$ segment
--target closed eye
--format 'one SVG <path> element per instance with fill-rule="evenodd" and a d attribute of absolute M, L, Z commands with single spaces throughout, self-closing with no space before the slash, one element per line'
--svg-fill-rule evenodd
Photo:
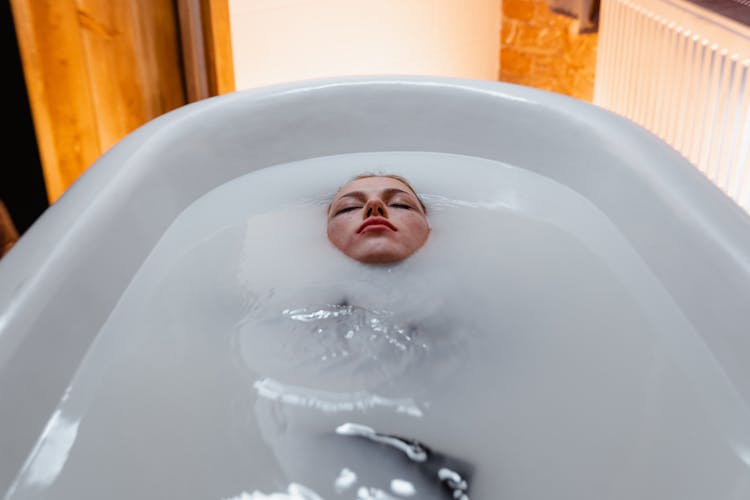
<path fill-rule="evenodd" d="M 362 207 L 353 206 L 349 206 L 351 207 L 345 207 L 341 209 L 340 209 L 333 215 L 338 215 L 355 210 L 356 210 Z"/>
<path fill-rule="evenodd" d="M 413 208 L 409 205 L 396 203 L 393 203 L 389 206 L 401 209 L 406 209 L 410 210 Z"/>

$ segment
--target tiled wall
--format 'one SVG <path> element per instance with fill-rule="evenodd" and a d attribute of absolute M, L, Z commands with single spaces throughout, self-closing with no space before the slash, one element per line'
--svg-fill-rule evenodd
<path fill-rule="evenodd" d="M 550 11 L 546 0 L 503 0 L 503 11 L 501 37 L 501 63 L 500 80 L 540 88 L 564 94 L 591 102 L 593 98 L 594 80 L 596 61 L 597 33 L 579 34 L 577 20 Z"/>

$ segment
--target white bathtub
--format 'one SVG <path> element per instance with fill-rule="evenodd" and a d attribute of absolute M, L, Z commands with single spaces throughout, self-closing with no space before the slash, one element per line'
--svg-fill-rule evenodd
<path fill-rule="evenodd" d="M 175 218 L 194 201 L 216 187 L 252 171 L 287 162 L 348 153 L 416 151 L 457 154 L 504 162 L 526 169 L 565 185 L 595 205 L 617 228 L 694 328 L 731 392 L 737 413 L 728 420 L 741 423 L 750 405 L 750 217 L 669 146 L 628 120 L 589 104 L 560 95 L 504 83 L 397 76 L 316 80 L 234 93 L 191 104 L 152 121 L 129 135 L 101 158 L 27 232 L 0 263 L 0 491 L 11 498 L 11 490 L 88 349 L 138 269 Z M 730 473 L 734 483 L 703 498 L 737 500 L 750 494 L 750 442 L 746 442 L 748 424 L 727 430 L 725 437 L 737 454 L 738 468 Z"/>

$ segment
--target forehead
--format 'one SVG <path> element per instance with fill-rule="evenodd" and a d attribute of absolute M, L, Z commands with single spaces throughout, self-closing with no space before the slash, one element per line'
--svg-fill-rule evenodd
<path fill-rule="evenodd" d="M 356 191 L 360 191 L 368 193 L 376 193 L 388 189 L 397 189 L 402 190 L 408 193 L 413 194 L 411 189 L 402 182 L 396 179 L 388 177 L 369 177 L 358 179 L 351 181 L 340 188 L 335 197 L 338 198 L 348 193 Z"/>

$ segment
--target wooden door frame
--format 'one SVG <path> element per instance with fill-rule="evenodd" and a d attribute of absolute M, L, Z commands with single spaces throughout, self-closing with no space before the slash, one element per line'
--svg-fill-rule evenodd
<path fill-rule="evenodd" d="M 177 0 L 178 18 L 179 16 L 186 89 L 189 102 L 227 93 L 235 90 L 230 20 L 228 0 Z"/>

